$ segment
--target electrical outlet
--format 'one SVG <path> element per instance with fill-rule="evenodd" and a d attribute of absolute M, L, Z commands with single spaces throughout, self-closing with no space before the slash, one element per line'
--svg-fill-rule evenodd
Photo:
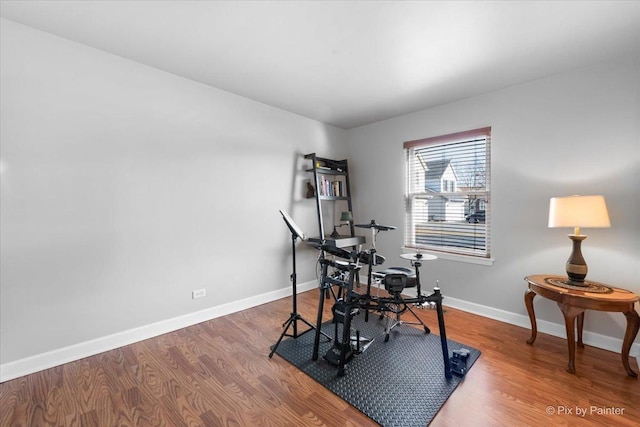
<path fill-rule="evenodd" d="M 201 289 L 197 290 L 193 290 L 192 293 L 192 299 L 202 298 L 202 297 L 206 296 L 206 289 Z"/>

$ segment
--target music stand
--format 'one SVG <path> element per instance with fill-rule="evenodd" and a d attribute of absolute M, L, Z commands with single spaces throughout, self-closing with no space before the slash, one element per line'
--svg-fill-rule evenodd
<path fill-rule="evenodd" d="M 288 214 L 287 211 L 279 210 L 284 220 L 291 232 L 292 250 L 292 274 L 289 276 L 292 283 L 292 312 L 290 317 L 283 325 L 284 329 L 275 345 L 273 346 L 268 358 L 271 358 L 282 340 L 285 336 L 292 337 L 295 339 L 312 330 L 316 330 L 315 326 L 310 323 L 297 313 L 297 288 L 296 265 L 296 250 L 295 245 L 297 238 L 299 238 L 304 241 L 307 237 Z M 298 319 L 310 327 L 302 333 L 298 334 L 297 323 Z M 293 334 L 288 334 L 287 332 L 290 326 L 293 326 Z M 330 339 L 330 337 L 323 332 L 321 333 Z"/>

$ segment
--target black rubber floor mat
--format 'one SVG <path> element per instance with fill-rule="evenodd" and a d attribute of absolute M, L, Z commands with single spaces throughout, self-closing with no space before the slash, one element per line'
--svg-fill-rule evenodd
<path fill-rule="evenodd" d="M 357 315 L 352 322 L 352 328 L 360 331 L 360 336 L 375 340 L 364 352 L 353 357 L 346 366 L 344 377 L 337 377 L 337 367 L 329 364 L 323 357 L 332 344 L 322 335 L 318 361 L 312 361 L 313 345 L 315 331 L 309 331 L 296 339 L 290 338 L 282 341 L 275 352 L 378 423 L 383 426 L 427 426 L 464 377 L 454 375 L 450 380 L 444 376 L 444 365 L 440 338 L 433 333 L 425 335 L 424 330 L 401 324 L 393 329 L 388 342 L 384 342 L 384 320 L 370 317 L 368 322 L 364 322 L 362 315 Z M 480 355 L 481 351 L 447 339 L 450 354 L 454 350 L 467 349 L 470 353 L 466 363 L 469 370 Z M 322 331 L 333 338 L 334 326 L 330 321 L 322 326 Z"/>

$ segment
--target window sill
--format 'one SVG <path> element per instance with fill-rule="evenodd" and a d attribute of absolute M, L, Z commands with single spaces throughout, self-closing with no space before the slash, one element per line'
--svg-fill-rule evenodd
<path fill-rule="evenodd" d="M 495 259 L 491 258 L 483 258 L 465 255 L 425 250 L 421 250 L 421 253 L 426 253 L 434 255 L 441 259 L 472 264 L 490 266 L 494 263 Z M 402 249 L 404 253 L 415 253 L 415 249 L 403 247 Z"/>

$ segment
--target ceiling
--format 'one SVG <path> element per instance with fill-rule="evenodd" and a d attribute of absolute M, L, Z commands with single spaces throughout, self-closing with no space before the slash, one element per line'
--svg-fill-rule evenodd
<path fill-rule="evenodd" d="M 9 1 L 1 0 L 0 13 L 5 18 L 226 91 L 342 128 L 347 129 L 488 92 L 622 56 L 640 57 L 640 1 L 619 2 L 615 1 L 498 1 L 325 1 L 241 1 Z"/>

